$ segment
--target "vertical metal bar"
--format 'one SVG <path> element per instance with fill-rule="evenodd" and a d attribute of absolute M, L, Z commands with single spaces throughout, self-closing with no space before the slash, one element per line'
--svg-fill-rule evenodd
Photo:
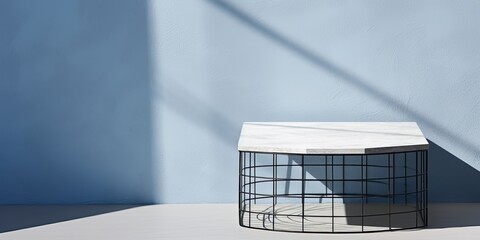
<path fill-rule="evenodd" d="M 418 193 L 418 151 L 416 152 L 415 165 L 415 183 L 416 201 L 416 209 L 415 213 L 416 221 L 416 227 L 418 227 L 418 223 L 419 207 L 418 200 L 419 202 Z M 420 210 L 420 214 L 422 213 Z"/>
<path fill-rule="evenodd" d="M 364 190 L 364 181 L 365 183 L 364 174 L 364 155 L 362 155 L 361 158 L 361 216 L 362 228 L 362 232 L 364 232 L 364 195 L 365 197 Z"/>
<path fill-rule="evenodd" d="M 256 204 L 257 194 L 256 190 L 257 180 L 256 182 L 257 178 L 256 180 L 257 175 L 256 174 L 256 153 L 254 153 L 254 204 Z"/>
<path fill-rule="evenodd" d="M 305 218 L 305 171 L 304 156 L 302 153 L 301 157 L 301 161 L 302 177 L 302 182 L 301 180 L 302 186 L 302 199 L 301 197 L 302 203 L 302 232 L 304 231 L 305 223 L 304 224 Z"/>
<path fill-rule="evenodd" d="M 407 154 L 405 151 L 404 156 L 404 197 L 405 205 L 407 205 Z"/>
<path fill-rule="evenodd" d="M 424 223 L 425 225 L 426 219 L 426 213 L 425 215 L 426 209 L 426 196 L 425 191 L 426 193 L 425 184 L 425 153 L 426 152 L 422 151 L 421 164 L 421 184 L 422 192 L 421 190 L 422 196 L 422 215 Z"/>
<path fill-rule="evenodd" d="M 272 230 L 276 229 L 275 228 L 275 209 L 276 199 L 275 182 L 276 177 L 275 170 L 276 166 L 275 163 L 276 158 L 276 154 L 273 154 L 272 157 Z"/>
<path fill-rule="evenodd" d="M 332 232 L 334 232 L 334 186 L 335 182 L 334 177 L 334 157 L 335 156 L 331 155 L 331 173 L 332 185 L 331 190 L 332 194 L 331 198 L 332 202 Z"/>
<path fill-rule="evenodd" d="M 239 182 L 238 191 L 238 200 L 239 218 L 239 225 L 242 226 L 243 226 L 242 219 L 242 205 L 241 207 L 242 200 L 241 195 L 242 197 L 242 153 L 243 152 L 239 151 L 239 163 L 238 184 Z"/>
<path fill-rule="evenodd" d="M 242 208 L 246 211 L 246 179 L 246 160 L 247 154 L 248 153 L 244 152 L 243 157 L 243 166 L 242 170 L 243 180 L 242 192 L 243 192 Z M 243 219 L 242 220 L 243 222 Z"/>
<path fill-rule="evenodd" d="M 428 150 L 425 150 L 425 170 L 424 168 L 425 174 L 425 210 L 425 226 L 428 226 Z"/>
<path fill-rule="evenodd" d="M 393 204 L 395 204 L 396 197 L 395 192 L 396 192 L 395 190 L 396 184 L 395 169 L 396 171 L 395 164 L 396 161 L 395 156 L 397 154 L 393 153 L 392 169 L 393 179 L 392 178 L 393 184 Z"/>
<path fill-rule="evenodd" d="M 365 198 L 366 196 L 365 202 L 368 203 L 368 155 L 365 155 L 365 176 L 366 174 L 365 179 Z"/>
<path fill-rule="evenodd" d="M 422 150 L 421 168 L 421 178 L 422 180 L 421 184 L 422 192 L 422 206 L 424 225 L 426 221 L 425 211 L 426 209 L 426 194 L 425 183 L 426 185 L 425 178 L 425 152 L 423 151 Z"/>
<path fill-rule="evenodd" d="M 328 196 L 328 180 L 327 165 L 328 167 L 327 160 L 327 155 L 325 155 L 325 197 Z"/>
<path fill-rule="evenodd" d="M 345 197 L 345 155 L 342 155 L 342 189 L 343 197 Z"/>
<path fill-rule="evenodd" d="M 391 154 L 388 154 L 388 193 L 388 218 L 389 230 L 391 230 L 391 200 L 391 171 Z"/>
<path fill-rule="evenodd" d="M 418 168 L 419 169 L 419 173 L 417 173 L 420 178 L 420 187 L 419 185 L 420 191 L 420 215 L 422 219 L 423 223 L 424 226 L 426 221 L 425 216 L 425 191 L 424 166 L 424 152 L 422 151 L 420 151 L 420 164 Z"/>
<path fill-rule="evenodd" d="M 249 156 L 249 189 L 249 201 L 248 199 L 249 205 L 249 227 L 251 227 L 251 202 L 252 196 L 251 198 L 252 178 L 252 173 L 251 175 L 252 169 L 252 155 L 250 151 Z"/>
<path fill-rule="evenodd" d="M 275 197 L 276 195 L 277 197 L 278 191 L 278 179 L 277 181 L 278 177 L 278 156 L 276 153 L 275 158 Z M 278 202 L 278 198 L 276 197 L 275 199 L 275 204 L 279 203 Z"/>

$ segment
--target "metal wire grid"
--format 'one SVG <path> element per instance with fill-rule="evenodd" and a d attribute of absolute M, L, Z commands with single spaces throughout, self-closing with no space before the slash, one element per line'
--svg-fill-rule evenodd
<path fill-rule="evenodd" d="M 239 224 L 244 227 L 267 230 L 293 232 L 330 233 L 347 233 L 389 231 L 424 227 L 428 226 L 428 196 L 427 192 L 428 178 L 428 150 L 401 152 L 385 154 L 319 155 L 303 154 L 291 154 L 252 152 L 239 151 Z M 288 183 L 301 182 L 301 192 L 290 192 L 278 193 L 278 182 Z M 279 177 L 277 172 L 280 166 L 289 169 L 301 167 L 301 178 L 288 176 Z M 311 182 L 322 182 L 325 186 L 325 192 L 306 192 L 306 185 Z M 325 172 L 323 176 L 306 178 L 307 169 L 316 167 Z M 278 163 L 278 156 L 296 157 L 297 162 Z M 373 183 L 386 185 L 382 192 L 369 190 Z M 356 183 L 360 183 L 360 192 L 350 192 L 347 187 Z M 257 191 L 257 186 L 271 184 L 271 192 Z M 256 172 L 261 169 L 271 169 L 271 176 L 266 176 Z M 360 177 L 348 177 L 349 173 L 346 169 L 360 172 Z M 268 158 L 267 162 L 259 163 L 258 154 Z M 296 203 L 278 203 L 279 199 L 289 199 Z M 369 172 L 376 168 L 377 176 L 369 176 Z M 350 163 L 345 160 L 350 157 L 356 157 L 356 161 Z M 379 169 L 386 172 L 386 176 L 378 176 Z M 311 199 L 320 199 L 321 203 L 311 203 Z M 312 164 L 306 161 L 306 157 L 315 159 Z M 372 224 L 371 218 L 383 219 Z M 376 163 L 369 162 L 369 158 L 377 158 Z M 410 185 L 414 185 L 414 190 L 409 190 Z M 403 189 L 398 188 L 403 183 Z M 393 223 L 399 221 L 403 224 Z"/>

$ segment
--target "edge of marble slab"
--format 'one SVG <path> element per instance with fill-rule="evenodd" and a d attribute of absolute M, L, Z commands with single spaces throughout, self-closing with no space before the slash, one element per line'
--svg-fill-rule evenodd
<path fill-rule="evenodd" d="M 425 144 L 415 145 L 395 146 L 391 146 L 372 148 L 366 148 L 330 149 L 301 148 L 270 147 L 266 146 L 252 146 L 238 145 L 238 151 L 252 152 L 267 153 L 273 153 L 296 154 L 346 154 L 382 154 L 404 152 L 427 150 L 429 149 L 429 143 Z"/>

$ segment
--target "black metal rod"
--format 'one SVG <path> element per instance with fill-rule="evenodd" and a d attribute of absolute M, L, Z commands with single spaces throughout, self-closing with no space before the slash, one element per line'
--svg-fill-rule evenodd
<path fill-rule="evenodd" d="M 342 194 L 338 193 L 336 194 L 328 194 L 327 196 L 340 199 L 341 198 L 355 198 L 357 199 L 362 197 L 362 194 L 355 194 L 351 193 L 347 194 Z M 325 194 L 321 193 L 309 193 L 305 192 L 305 198 L 317 198 L 320 196 L 325 196 Z M 275 196 L 280 197 L 301 198 L 301 193 L 297 194 L 278 194 Z M 273 195 L 269 194 L 265 194 L 257 193 L 258 197 L 258 199 L 268 198 L 272 198 Z M 382 198 L 386 198 L 390 195 L 386 194 L 370 194 L 370 197 Z M 411 192 L 407 195 L 412 195 L 416 193 L 416 192 Z M 423 194 L 424 191 L 420 190 L 417 192 L 422 194 Z"/>
<path fill-rule="evenodd" d="M 246 180 L 246 169 L 245 171 L 246 163 L 246 158 L 247 154 L 248 153 L 244 152 L 243 157 L 243 171 L 242 169 L 243 176 L 243 180 L 244 186 L 243 184 L 243 189 L 242 189 L 244 193 L 243 194 L 243 207 L 246 208 L 245 204 L 247 203 L 245 202 L 246 196 L 246 184 L 245 186 Z M 244 221 L 243 217 L 245 216 L 243 214 L 242 218 L 242 222 Z"/>
<path fill-rule="evenodd" d="M 272 224 L 272 229 L 275 230 L 275 219 L 277 215 L 276 214 L 275 209 L 275 205 L 277 205 L 277 196 L 278 198 L 277 191 L 277 180 L 274 180 L 273 183 L 273 210 L 272 219 L 273 217 Z M 273 173 L 273 179 L 277 179 L 277 161 L 278 155 L 276 154 L 274 154 Z"/>
<path fill-rule="evenodd" d="M 361 187 L 361 213 L 362 217 L 361 218 L 362 228 L 361 228 L 363 233 L 364 231 L 364 196 L 364 173 L 363 175 L 364 169 L 364 157 L 362 154 L 361 159 L 361 180 L 362 178 Z"/>
<path fill-rule="evenodd" d="M 345 155 L 342 155 L 342 193 L 345 193 Z"/>
<path fill-rule="evenodd" d="M 416 198 L 416 211 L 415 215 L 416 227 L 418 227 L 418 216 L 419 212 L 418 195 L 418 162 L 418 152 L 416 153 L 415 164 L 415 171 L 417 175 L 415 178 L 415 182 Z M 419 213 L 422 214 L 422 212 Z"/>
<path fill-rule="evenodd" d="M 325 167 L 324 165 L 325 173 L 325 196 L 329 195 L 328 194 L 328 176 L 327 169 L 328 165 L 327 161 L 327 157 L 325 154 Z M 322 200 L 323 202 L 323 197 Z"/>
<path fill-rule="evenodd" d="M 256 183 L 257 179 L 256 178 L 257 174 L 256 173 L 256 153 L 254 153 L 254 204 L 256 204 L 256 192 L 257 194 L 256 188 L 257 184 Z"/>
<path fill-rule="evenodd" d="M 272 230 L 275 230 L 275 214 L 276 196 L 275 185 L 276 181 L 274 179 L 272 182 L 272 220 Z M 276 177 L 275 171 L 276 167 L 276 154 L 273 154 L 272 157 L 272 166 L 273 164 L 272 171 L 273 179 L 277 178 Z"/>
<path fill-rule="evenodd" d="M 396 189 L 395 172 L 396 169 L 395 166 L 396 161 L 395 156 L 397 154 L 393 153 L 392 169 L 393 179 L 393 190 L 392 194 L 393 193 L 392 197 L 393 201 L 393 204 L 395 204 L 396 197 L 395 193 L 396 195 L 395 187 Z"/>
<path fill-rule="evenodd" d="M 238 195 L 238 199 L 239 217 L 239 225 L 243 226 L 242 219 L 242 205 L 241 207 L 242 197 L 242 176 L 241 172 L 242 170 L 242 153 L 243 152 L 239 151 L 239 169 L 238 184 L 239 182 L 238 188 L 239 190 Z"/>
<path fill-rule="evenodd" d="M 304 182 L 305 176 L 304 159 L 304 155 L 301 156 L 301 161 L 302 179 L 302 195 L 301 199 L 302 203 L 302 232 L 304 231 L 305 223 L 305 180 Z"/>
<path fill-rule="evenodd" d="M 391 154 L 388 154 L 388 196 L 389 194 L 388 201 L 388 220 L 389 230 L 391 230 L 391 181 L 390 177 L 391 165 Z"/>
<path fill-rule="evenodd" d="M 359 167 L 361 165 L 359 164 L 343 164 L 337 163 L 339 164 L 334 164 L 334 166 L 338 166 L 341 167 L 342 165 L 347 166 Z M 383 168 L 387 168 L 387 166 L 375 164 L 368 164 L 369 167 Z M 305 164 L 305 167 L 314 166 L 320 166 L 322 167 L 326 165 L 324 164 Z M 257 165 L 256 168 L 268 168 L 272 166 L 273 165 Z M 278 167 L 287 167 L 292 166 L 291 164 L 277 164 Z M 250 167 L 246 167 L 247 169 Z M 252 168 L 254 168 L 253 165 Z M 332 155 L 335 156 L 337 155 Z M 413 170 L 412 167 L 411 169 Z"/>
<path fill-rule="evenodd" d="M 314 218 L 331 218 L 331 216 L 329 215 L 313 215 L 305 214 L 305 218 L 311 217 Z M 360 214 L 358 215 L 336 215 L 333 217 L 338 218 L 343 218 L 348 217 L 359 218 L 363 216 Z M 401 215 L 409 213 L 414 213 L 417 211 L 415 210 L 410 210 L 408 211 L 396 212 L 392 212 L 391 215 Z M 382 213 L 380 214 L 364 214 L 363 217 L 373 217 L 386 216 L 386 214 Z M 282 216 L 289 217 L 296 216 L 298 217 L 299 215 L 277 213 L 276 216 Z M 264 215 L 266 213 L 263 211 L 252 211 L 252 214 L 260 214 Z M 248 211 L 244 211 L 247 213 L 248 213 Z"/>
<path fill-rule="evenodd" d="M 418 169 L 419 169 L 420 184 L 420 188 L 422 191 L 425 190 L 425 179 L 423 173 L 424 175 L 424 163 L 425 165 L 424 157 L 424 153 L 422 150 L 420 153 L 419 151 L 420 157 L 420 161 Z M 423 191 L 420 196 L 420 206 L 421 210 L 419 210 L 419 213 L 421 217 L 424 226 L 426 221 L 425 214 L 425 195 Z"/>
<path fill-rule="evenodd" d="M 428 150 L 426 150 L 425 153 L 425 176 L 424 174 L 425 180 L 425 192 L 424 190 L 425 198 L 425 217 L 426 221 L 425 222 L 425 226 L 428 226 Z"/>
<path fill-rule="evenodd" d="M 331 192 L 332 210 L 332 232 L 334 232 L 334 199 L 335 199 L 334 196 L 335 192 L 334 191 L 334 187 L 335 183 L 334 178 L 334 165 L 333 167 L 334 160 L 332 155 L 331 158 L 331 180 L 332 178 Z"/>
<path fill-rule="evenodd" d="M 277 181 L 278 177 L 278 156 L 276 153 L 275 158 L 275 178 L 274 176 L 275 184 L 275 204 L 279 203 L 278 202 L 278 179 Z"/>
<path fill-rule="evenodd" d="M 407 176 L 406 178 L 407 174 L 407 155 L 408 154 L 404 153 L 404 178 L 405 176 L 404 181 L 404 194 L 405 192 L 404 197 L 405 205 L 407 205 L 407 194 L 406 196 L 407 188 Z"/>
<path fill-rule="evenodd" d="M 368 175 L 368 155 L 365 155 L 365 176 L 366 174 L 365 179 L 365 202 L 368 203 L 368 180 L 369 182 Z"/>
<path fill-rule="evenodd" d="M 249 227 L 251 227 L 251 199 L 252 199 L 251 195 L 252 185 L 250 184 L 248 188 L 249 190 L 249 201 L 248 199 L 249 205 Z M 249 183 L 253 182 L 252 181 L 252 168 L 249 168 Z M 252 155 L 250 152 L 249 157 L 249 166 L 252 166 Z"/>
<path fill-rule="evenodd" d="M 257 176 L 258 179 L 264 179 L 268 181 L 268 182 L 273 180 L 278 181 L 300 181 L 303 179 L 299 178 L 280 178 L 274 179 L 271 177 L 267 177 Z M 305 179 L 305 181 L 316 181 L 314 182 L 323 181 L 331 181 L 331 179 L 319 178 L 315 178 L 317 179 Z M 382 180 L 388 180 L 388 178 L 382 178 L 378 177 L 380 178 L 369 178 L 370 183 L 371 182 L 378 182 Z M 363 180 L 361 179 L 355 179 L 351 178 L 353 179 L 346 179 L 341 181 L 352 182 L 358 182 Z M 407 176 L 407 178 L 413 178 L 416 176 L 420 176 L 421 174 L 417 175 L 411 175 Z M 403 176 L 396 176 L 395 179 L 404 179 L 405 177 Z M 257 181 L 257 183 L 261 183 L 266 181 Z M 398 193 L 395 195 L 403 195 L 402 193 Z M 394 177 L 390 177 L 391 180 Z M 360 167 L 360 165 L 357 166 Z M 245 168 L 248 169 L 248 167 Z"/>
<path fill-rule="evenodd" d="M 420 213 L 422 217 L 423 224 L 425 225 L 426 220 L 425 215 L 425 195 L 423 191 L 420 197 L 421 201 L 422 202 L 420 202 L 422 210 L 421 209 Z M 424 156 L 424 151 L 420 152 L 420 165 L 419 170 L 420 168 L 420 173 L 424 173 L 424 163 L 425 165 Z M 421 189 L 424 190 L 425 190 L 425 180 L 424 175 L 421 175 L 420 179 L 421 183 Z"/>

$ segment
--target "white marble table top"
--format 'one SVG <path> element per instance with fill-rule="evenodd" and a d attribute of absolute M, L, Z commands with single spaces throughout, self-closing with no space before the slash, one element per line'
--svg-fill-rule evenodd
<path fill-rule="evenodd" d="M 312 154 L 361 154 L 384 153 L 400 152 L 422 150 L 428 150 L 428 142 L 415 122 L 244 122 L 241 134 L 238 144 L 238 151 L 245 151 L 275 153 Z"/>

